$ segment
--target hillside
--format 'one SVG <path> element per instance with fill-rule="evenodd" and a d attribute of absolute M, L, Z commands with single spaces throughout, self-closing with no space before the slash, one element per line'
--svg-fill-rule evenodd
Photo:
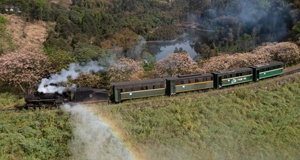
<path fill-rule="evenodd" d="M 171 160 L 178 159 L 209 159 L 213 160 L 222 159 L 258 159 L 265 160 L 297 159 L 300 155 L 298 148 L 300 147 L 300 111 L 299 107 L 300 101 L 300 76 L 298 74 L 285 77 L 279 77 L 254 83 L 236 86 L 223 90 L 215 90 L 203 95 L 197 92 L 168 97 L 157 97 L 146 101 L 142 100 L 128 101 L 118 105 L 96 104 L 81 107 L 79 106 L 71 108 L 66 113 L 59 110 L 45 110 L 33 112 L 32 110 L 17 112 L 0 112 L 0 139 L 2 136 L 1 146 L 2 146 L 0 159 L 53 159 L 80 159 L 101 156 L 99 148 L 110 147 L 104 155 L 110 159 L 117 159 L 117 154 L 109 152 L 120 147 L 120 140 L 131 154 L 138 160 L 154 159 Z M 113 132 L 108 136 L 108 129 Z M 119 143 L 114 141 L 117 136 Z M 92 154 L 87 157 L 81 157 L 88 154 Z M 102 135 L 107 137 L 103 139 Z"/>
<path fill-rule="evenodd" d="M 111 107 L 94 105 L 93 110 L 101 117 L 107 120 L 123 138 L 126 144 L 132 147 L 132 152 L 139 152 L 138 157 L 142 157 L 141 159 L 212 159 L 262 159 L 276 159 L 280 160 L 285 159 L 297 159 L 300 155 L 298 148 L 300 147 L 300 111 L 299 107 L 300 101 L 300 87 L 299 75 L 279 78 L 271 80 L 231 88 L 227 91 L 214 91 L 206 95 L 190 94 L 176 98 L 161 97 L 145 103 L 140 103 L 130 102 Z M 285 81 L 287 84 L 280 83 Z"/>
<path fill-rule="evenodd" d="M 8 33 L 9 33 L 13 36 L 13 40 L 18 47 L 17 53 L 19 51 L 29 52 L 42 53 L 43 43 L 46 39 L 48 34 L 46 28 L 47 23 L 43 21 L 36 21 L 32 23 L 29 23 L 25 21 L 21 17 L 14 15 L 0 14 L 7 19 L 7 23 L 6 24 Z"/>

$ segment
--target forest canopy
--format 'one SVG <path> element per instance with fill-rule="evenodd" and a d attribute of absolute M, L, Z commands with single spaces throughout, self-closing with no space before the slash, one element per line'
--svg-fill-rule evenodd
<path fill-rule="evenodd" d="M 298 0 L 225 0 L 120 0 L 74 0 L 70 1 L 46 0 L 3 0 L 1 6 L 15 6 L 20 8 L 21 12 L 14 12 L 25 17 L 27 21 L 41 20 L 46 21 L 56 21 L 56 26 L 49 33 L 48 39 L 45 43 L 45 47 L 51 47 L 55 46 L 59 49 L 70 51 L 76 50 L 78 43 L 86 43 L 94 45 L 104 49 L 117 47 L 121 47 L 125 52 L 131 49 L 137 41 L 136 41 L 138 34 L 148 40 L 167 40 L 174 39 L 184 32 L 188 30 L 187 26 L 191 25 L 198 30 L 202 30 L 205 40 L 196 40 L 193 44 L 199 52 L 204 53 L 206 48 L 212 48 L 212 46 L 218 46 L 218 50 L 231 53 L 238 52 L 246 52 L 250 51 L 263 42 L 271 42 L 287 40 L 289 38 L 297 40 L 299 35 L 297 31 L 298 27 L 292 27 L 297 23 L 299 19 L 298 15 L 300 6 Z M 1 7 L 1 13 L 6 13 L 5 7 Z M 123 34 L 125 38 L 117 38 L 119 34 Z M 127 43 L 131 45 L 121 46 Z"/>

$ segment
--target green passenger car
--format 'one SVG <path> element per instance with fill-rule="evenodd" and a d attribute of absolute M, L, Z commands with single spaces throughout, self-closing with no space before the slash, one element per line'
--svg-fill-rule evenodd
<path fill-rule="evenodd" d="M 213 75 L 211 74 L 194 74 L 192 75 L 188 75 L 180 76 L 172 78 L 168 78 L 166 81 L 167 86 L 166 89 L 166 94 L 169 95 L 173 95 L 177 93 L 184 92 L 200 90 L 204 89 L 208 89 L 213 88 Z"/>
<path fill-rule="evenodd" d="M 253 70 L 250 68 L 241 68 L 237 69 L 230 69 L 219 71 L 214 72 L 212 73 L 214 76 L 214 88 L 220 88 L 226 86 L 234 85 L 248 82 L 253 81 Z"/>
<path fill-rule="evenodd" d="M 279 75 L 283 73 L 284 65 L 282 62 L 276 62 L 277 61 L 273 62 L 260 64 L 254 66 L 250 66 L 251 69 L 252 67 L 254 74 L 254 81 L 258 81 L 258 80 L 267 78 Z"/>
<path fill-rule="evenodd" d="M 156 96 L 161 95 L 165 95 L 165 82 L 163 79 L 157 78 L 159 79 L 154 79 L 138 81 L 134 81 L 115 83 L 111 83 L 111 88 L 113 91 L 111 96 L 111 101 L 114 102 L 119 102 L 123 100 L 133 99 L 138 98 Z"/>

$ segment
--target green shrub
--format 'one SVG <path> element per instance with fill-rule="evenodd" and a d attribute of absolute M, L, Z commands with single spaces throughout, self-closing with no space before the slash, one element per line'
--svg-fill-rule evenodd
<path fill-rule="evenodd" d="M 10 111 L 0 112 L 0 146 L 0 159 L 66 159 L 70 155 L 67 144 L 71 137 L 71 126 L 69 122 L 69 114 L 58 114 L 58 112 L 49 111 L 45 111 L 33 112 L 31 110 L 27 111 L 14 112 Z"/>

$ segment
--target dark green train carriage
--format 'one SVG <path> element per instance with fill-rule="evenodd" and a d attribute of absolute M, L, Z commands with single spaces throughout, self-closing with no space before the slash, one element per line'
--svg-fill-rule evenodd
<path fill-rule="evenodd" d="M 167 84 L 166 90 L 166 94 L 169 95 L 173 95 L 177 93 L 192 91 L 200 90 L 204 89 L 208 89 L 213 88 L 213 75 L 211 74 L 193 74 L 191 75 L 185 75 L 166 79 L 166 86 Z"/>
<path fill-rule="evenodd" d="M 253 70 L 250 68 L 240 68 L 236 69 L 230 69 L 219 71 L 214 72 L 212 73 L 214 76 L 214 88 L 219 88 L 227 86 L 235 85 L 237 84 L 244 83 L 248 82 L 253 81 Z"/>
<path fill-rule="evenodd" d="M 267 78 L 275 76 L 277 76 L 283 73 L 284 65 L 284 63 L 282 62 L 278 62 L 274 61 L 276 62 L 265 63 L 252 66 L 249 67 L 252 68 L 254 73 L 254 81 L 256 81 Z"/>
<path fill-rule="evenodd" d="M 123 100 L 135 99 L 136 98 L 149 97 L 154 96 L 165 95 L 165 80 L 163 79 L 158 78 L 156 79 L 145 80 L 139 81 L 134 81 L 115 83 L 111 83 L 111 88 L 113 91 L 111 97 L 111 101 L 115 102 L 119 102 Z"/>

